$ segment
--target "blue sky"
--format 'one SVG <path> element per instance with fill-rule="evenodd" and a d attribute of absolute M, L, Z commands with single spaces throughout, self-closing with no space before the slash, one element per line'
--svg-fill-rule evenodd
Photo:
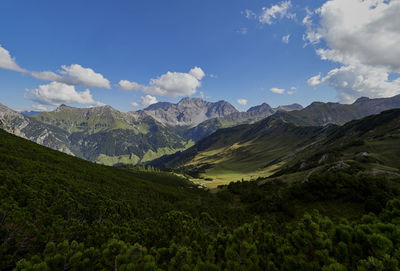
<path fill-rule="evenodd" d="M 388 45 L 382 46 L 382 51 L 360 53 L 331 40 L 333 36 L 346 36 L 347 20 L 330 25 L 323 20 L 334 17 L 331 11 L 340 8 L 344 13 L 362 4 L 360 0 L 304 1 L 219 0 L 123 1 L 43 1 L 3 0 L 0 21 L 0 42 L 4 58 L 8 58 L 4 51 L 8 52 L 13 63 L 6 59 L 0 71 L 0 102 L 15 109 L 30 109 L 39 105 L 51 110 L 61 102 L 82 107 L 104 103 L 123 111 L 136 110 L 142 107 L 141 102 L 148 103 L 147 95 L 152 96 L 151 103 L 155 100 L 177 102 L 184 96 L 203 97 L 210 101 L 227 100 L 241 110 L 265 102 L 273 106 L 297 102 L 305 106 L 314 101 L 337 101 L 350 102 L 359 96 L 383 97 L 398 94 L 400 83 L 396 81 L 399 70 L 395 63 L 379 62 L 379 56 Z M 369 85 L 356 89 L 355 79 L 362 75 L 366 82 L 368 78 L 367 67 L 379 69 L 383 68 L 380 80 L 387 85 L 383 90 L 363 92 Z M 373 15 L 377 18 L 383 14 L 387 15 L 398 6 L 398 0 L 394 4 L 382 2 Z M 362 27 L 365 23 L 364 16 L 371 16 L 369 7 L 354 24 Z M 136 84 L 122 89 L 117 85 L 122 79 Z M 199 67 L 204 74 L 194 76 L 189 70 Z M 308 33 L 316 34 L 317 40 L 302 37 Z M 78 94 L 75 98 L 66 98 L 59 93 Z M 271 92 L 271 88 L 284 89 L 284 94 Z M 371 59 L 371 54 L 375 54 L 376 61 L 368 64 L 365 59 Z M 248 103 L 239 105 L 237 99 L 245 99 Z M 82 94 L 87 88 L 90 92 L 90 98 Z M 312 23 L 303 20 L 308 15 L 313 19 Z M 52 72 L 51 76 L 37 73 L 42 71 Z M 162 80 L 157 80 L 168 72 L 172 72 Z M 289 35 L 288 43 L 283 42 L 283 37 Z M 360 31 L 360 39 L 355 41 L 361 44 L 363 35 Z M 325 54 L 315 52 L 321 48 L 325 50 Z M 398 50 L 388 57 L 397 57 Z M 337 30 L 335 25 L 343 25 L 342 29 Z M 328 50 L 333 51 L 335 56 L 328 55 Z M 383 78 L 385 73 L 390 74 L 389 79 Z M 289 8 L 279 13 L 284 5 Z M 397 39 L 400 35 L 393 29 Z M 100 84 L 94 83 L 99 78 Z"/>

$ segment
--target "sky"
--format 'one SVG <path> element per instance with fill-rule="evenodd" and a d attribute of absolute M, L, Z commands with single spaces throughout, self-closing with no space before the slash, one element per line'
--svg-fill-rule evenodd
<path fill-rule="evenodd" d="M 158 101 L 178 102 L 182 97 L 200 97 L 209 101 L 227 100 L 240 110 L 266 102 L 272 106 L 299 103 L 305 106 L 314 101 L 349 103 L 362 96 L 373 98 L 400 95 L 400 0 L 301 0 L 272 1 L 268 0 L 179 0 L 113 1 L 109 0 L 63 1 L 39 0 L 2 0 L 0 15 L 0 102 L 16 110 L 51 110 L 62 104 L 80 107 L 100 106 L 106 104 L 122 111 L 138 110 Z"/>

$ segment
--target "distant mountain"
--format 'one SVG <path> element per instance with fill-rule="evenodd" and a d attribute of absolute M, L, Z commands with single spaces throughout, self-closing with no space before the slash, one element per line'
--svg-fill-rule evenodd
<path fill-rule="evenodd" d="M 163 102 L 151 105 L 143 110 L 142 111 L 156 120 L 161 123 L 176 126 L 188 126 L 193 127 L 206 120 L 213 118 L 226 116 L 239 111 L 226 101 L 219 101 L 214 103 L 205 101 L 200 98 L 190 98 L 186 97 L 176 104 Z"/>
<path fill-rule="evenodd" d="M 185 132 L 185 137 L 193 139 L 195 142 L 213 133 L 219 129 L 224 128 L 236 126 L 242 124 L 246 124 L 253 123 L 257 121 L 265 118 L 275 113 L 276 111 L 270 107 L 266 102 L 258 106 L 252 107 L 246 112 L 235 112 L 223 117 L 209 119 L 190 129 Z"/>
<path fill-rule="evenodd" d="M 352 104 L 329 103 L 315 102 L 300 111 L 280 111 L 276 113 L 283 119 L 289 122 L 304 126 L 318 126 L 330 124 L 335 124 L 342 125 L 347 122 L 356 119 L 360 119 L 369 115 L 376 114 L 388 109 L 400 108 L 400 95 L 388 98 L 383 98 L 371 99 L 364 97 L 357 100 Z"/>
<path fill-rule="evenodd" d="M 70 147 L 76 156 L 89 160 L 111 165 L 120 163 L 131 164 L 135 164 L 151 160 L 165 154 L 173 153 L 179 150 L 183 150 L 190 142 L 183 138 L 179 128 L 159 123 L 148 115 L 136 112 L 123 113 L 109 106 L 105 106 L 89 108 L 77 108 L 61 105 L 56 110 L 35 115 L 33 119 L 48 125 L 54 126 L 68 133 L 68 138 Z"/>
<path fill-rule="evenodd" d="M 287 111 L 300 110 L 304 108 L 300 105 L 296 104 L 280 106 L 276 108 L 272 108 L 271 106 L 264 102 L 263 104 L 249 108 L 246 112 L 236 112 L 224 117 L 221 117 L 207 120 L 192 128 L 188 130 L 185 134 L 186 137 L 197 141 L 211 134 L 219 129 L 231 127 L 242 124 L 250 124 L 263 119 L 279 111 Z"/>

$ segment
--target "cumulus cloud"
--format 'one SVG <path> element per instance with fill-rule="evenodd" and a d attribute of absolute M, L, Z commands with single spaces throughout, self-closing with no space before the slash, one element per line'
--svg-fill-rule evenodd
<path fill-rule="evenodd" d="M 171 97 L 175 98 L 181 96 L 189 96 L 195 94 L 197 90 L 197 88 L 201 86 L 201 81 L 205 74 L 203 70 L 199 67 L 195 67 L 187 73 L 175 72 L 168 72 L 155 79 L 150 79 L 149 84 L 147 85 L 142 85 L 138 83 L 125 80 L 121 80 L 118 84 L 119 87 L 124 90 L 138 90 L 143 92 L 147 94 L 163 96 Z"/>
<path fill-rule="evenodd" d="M 158 102 L 156 98 L 156 97 L 149 95 L 145 95 L 147 96 L 141 96 L 141 104 L 146 107 L 156 103 Z"/>
<path fill-rule="evenodd" d="M 205 75 L 204 71 L 199 67 L 195 67 L 189 71 L 189 74 L 196 78 L 198 80 L 202 80 L 202 79 Z"/>
<path fill-rule="evenodd" d="M 289 42 L 290 36 L 292 35 L 289 34 L 287 35 L 282 37 L 282 42 L 288 44 Z"/>
<path fill-rule="evenodd" d="M 245 99 L 238 99 L 237 102 L 238 104 L 243 105 L 247 105 L 247 102 L 249 102 Z"/>
<path fill-rule="evenodd" d="M 131 106 L 134 107 L 136 107 L 140 105 L 136 102 L 131 102 Z"/>
<path fill-rule="evenodd" d="M 332 0 L 327 2 L 315 12 L 319 17 L 319 23 L 312 25 L 310 18 L 302 20 L 309 25 L 304 38 L 310 43 L 317 44 L 323 40 L 325 45 L 315 50 L 322 60 L 339 63 L 340 67 L 332 70 L 324 76 L 318 75 L 311 77 L 308 81 L 311 86 L 326 83 L 335 88 L 341 101 L 349 103 L 361 96 L 367 96 L 372 98 L 392 96 L 400 93 L 400 79 L 390 80 L 389 73 L 400 73 L 400 28 L 400 1 L 372 0 Z"/>
<path fill-rule="evenodd" d="M 272 24 L 278 19 L 285 18 L 293 19 L 296 15 L 290 12 L 290 8 L 292 7 L 291 1 L 284 1 L 276 5 L 273 5 L 269 8 L 264 7 L 262 10 L 262 14 L 258 17 L 258 20 L 262 23 L 271 25 Z"/>
<path fill-rule="evenodd" d="M 281 94 L 283 94 L 285 90 L 286 89 L 284 89 L 273 87 L 274 88 L 270 88 L 270 91 L 274 93 Z"/>
<path fill-rule="evenodd" d="M 9 51 L 4 48 L 0 44 L 0 68 L 17 71 L 20 72 L 27 73 L 38 79 L 46 81 L 53 81 L 62 83 L 70 85 L 80 85 L 90 87 L 106 88 L 111 89 L 109 79 L 104 78 L 103 74 L 97 73 L 93 70 L 89 68 L 85 68 L 78 64 L 73 64 L 69 66 L 63 65 L 58 73 L 47 71 L 38 72 L 36 71 L 29 71 L 19 67 L 14 58 L 10 55 Z"/>
<path fill-rule="evenodd" d="M 293 86 L 290 88 L 290 89 L 294 91 L 297 90 L 297 87 Z"/>
<path fill-rule="evenodd" d="M 15 58 L 11 57 L 9 51 L 2 47 L 0 43 L 0 68 L 10 70 L 21 72 L 25 72 L 27 71 L 23 69 L 16 63 Z"/>
<path fill-rule="evenodd" d="M 127 80 L 120 80 L 120 81 L 117 85 L 120 89 L 128 91 L 131 90 L 139 90 L 142 86 L 139 84 L 135 82 L 131 82 Z"/>
<path fill-rule="evenodd" d="M 46 85 L 41 85 L 36 89 L 26 90 L 25 96 L 28 98 L 41 104 L 52 105 L 59 105 L 65 103 L 75 103 L 93 105 L 103 105 L 103 104 L 94 100 L 89 88 L 84 91 L 77 91 L 74 86 L 69 85 L 62 83 L 57 82 L 53 82 Z"/>
<path fill-rule="evenodd" d="M 73 64 L 69 66 L 65 65 L 61 66 L 61 70 L 57 74 L 53 72 L 46 71 L 42 72 L 31 72 L 32 76 L 41 80 L 54 81 L 71 85 L 80 85 L 89 87 L 104 88 L 111 89 L 109 80 L 105 78 L 102 74 L 96 73 L 93 69 L 89 68 L 85 68 L 78 64 Z"/>

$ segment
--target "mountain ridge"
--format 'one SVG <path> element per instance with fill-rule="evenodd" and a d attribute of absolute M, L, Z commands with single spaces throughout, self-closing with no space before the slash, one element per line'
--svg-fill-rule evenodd
<path fill-rule="evenodd" d="M 41 144 L 79 157 L 84 159 L 109 165 L 120 164 L 133 164 L 144 163 L 162 156 L 184 150 L 221 128 L 233 127 L 238 125 L 255 123 L 271 116 L 271 115 L 298 126 L 325 126 L 329 124 L 337 124 L 341 125 L 351 120 L 361 118 L 367 115 L 378 113 L 385 109 L 400 107 L 400 95 L 389 98 L 371 99 L 362 97 L 352 104 L 327 103 L 315 102 L 300 110 L 301 106 L 297 104 L 281 106 L 273 108 L 266 103 L 250 108 L 245 112 L 240 112 L 227 102 L 221 101 L 213 103 L 205 101 L 199 98 L 184 98 L 176 104 L 161 102 L 139 111 L 121 112 L 109 106 L 103 106 L 88 108 L 79 108 L 63 105 L 52 111 L 39 113 L 32 116 L 25 116 L 4 106 L 0 106 L 0 124 L 3 129 Z M 151 115 L 157 114 L 163 117 L 163 112 L 166 114 L 164 124 Z M 204 117 L 210 118 L 201 122 Z M 200 122 L 198 125 L 192 126 L 196 122 Z M 200 118 L 192 117 L 199 114 Z"/>

